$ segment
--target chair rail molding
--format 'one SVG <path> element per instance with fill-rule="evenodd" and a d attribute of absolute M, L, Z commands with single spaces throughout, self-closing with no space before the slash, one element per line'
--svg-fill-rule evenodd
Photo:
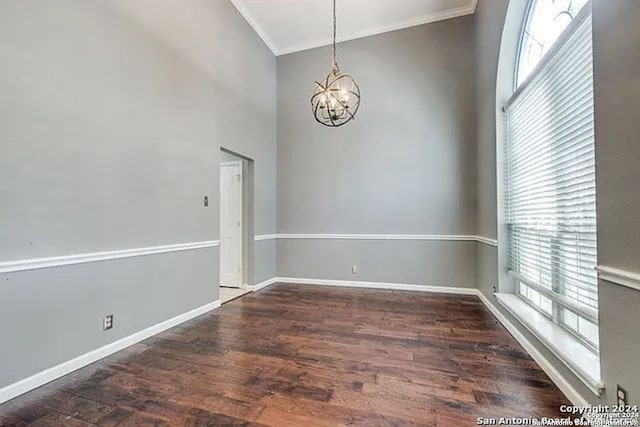
<path fill-rule="evenodd" d="M 338 240 L 412 240 L 435 241 L 474 241 L 494 246 L 498 244 L 497 240 L 475 235 L 421 234 L 326 234 L 304 233 L 280 233 L 276 235 L 276 239 L 315 239 Z"/>
<path fill-rule="evenodd" d="M 601 265 L 595 267 L 600 279 L 615 284 L 623 286 L 640 291 L 640 273 L 632 272 L 627 270 Z"/>
<path fill-rule="evenodd" d="M 137 248 L 76 254 L 60 256 L 25 259 L 0 262 L 0 274 L 80 264 L 158 254 L 201 249 L 219 246 L 219 240 L 194 242 Z M 325 234 L 297 233 L 295 234 L 276 234 L 258 235 L 254 236 L 254 241 L 263 241 L 279 239 L 311 239 L 344 240 L 358 240 L 437 241 L 473 241 L 497 247 L 497 240 L 475 235 L 438 235 L 416 234 Z"/>
<path fill-rule="evenodd" d="M 274 240 L 278 237 L 277 236 L 276 234 L 267 234 L 265 235 L 255 235 L 254 238 L 255 241 L 259 241 Z"/>
<path fill-rule="evenodd" d="M 219 246 L 219 240 L 207 241 L 186 243 L 147 247 L 120 250 L 85 253 L 61 256 L 17 260 L 4 262 L 0 262 L 0 274 L 55 267 L 119 259 L 175 252 L 201 249 Z"/>
<path fill-rule="evenodd" d="M 496 239 L 486 237 L 482 236 L 474 236 L 476 237 L 478 242 L 481 243 L 491 246 L 497 247 L 498 245 L 498 240 Z"/>

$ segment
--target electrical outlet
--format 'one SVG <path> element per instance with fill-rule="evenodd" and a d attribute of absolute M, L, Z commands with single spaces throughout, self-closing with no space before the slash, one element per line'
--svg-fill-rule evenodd
<path fill-rule="evenodd" d="M 496 286 L 493 286 L 493 293 L 496 293 L 497 291 Z"/>
<path fill-rule="evenodd" d="M 358 266 L 354 265 L 352 267 L 352 274 L 357 274 L 357 267 Z"/>
<path fill-rule="evenodd" d="M 628 401 L 627 394 L 626 390 L 625 390 L 618 385 L 617 386 L 617 403 L 619 406 L 622 405 L 628 405 Z"/>
<path fill-rule="evenodd" d="M 103 322 L 103 330 L 105 331 L 113 328 L 113 314 L 111 314 L 105 316 Z"/>
<path fill-rule="evenodd" d="M 208 196 L 204 196 L 204 200 L 203 201 L 204 207 L 208 207 L 209 203 L 209 199 Z"/>

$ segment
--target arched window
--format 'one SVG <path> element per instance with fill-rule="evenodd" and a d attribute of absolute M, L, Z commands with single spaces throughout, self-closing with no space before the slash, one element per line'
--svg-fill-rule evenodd
<path fill-rule="evenodd" d="M 519 86 L 527 77 L 562 34 L 584 6 L 588 0 L 532 0 L 529 4 L 519 50 L 516 78 L 516 85 Z"/>
<path fill-rule="evenodd" d="M 538 336 L 597 392 L 599 388 L 599 356 L 597 253 L 593 76 L 591 5 L 588 0 L 530 0 L 522 29 L 514 74 L 515 89 L 503 107 L 506 129 L 501 159 L 504 231 L 499 244 L 507 249 L 501 263 L 510 294 L 501 294 L 501 301 L 531 330 L 539 329 Z"/>

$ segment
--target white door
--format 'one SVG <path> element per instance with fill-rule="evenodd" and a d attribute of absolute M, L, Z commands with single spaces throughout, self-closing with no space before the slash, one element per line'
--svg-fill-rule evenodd
<path fill-rule="evenodd" d="M 243 182 L 241 161 L 221 162 L 220 170 L 220 286 L 240 287 L 242 283 L 242 219 L 243 215 L 242 208 L 242 192 Z"/>

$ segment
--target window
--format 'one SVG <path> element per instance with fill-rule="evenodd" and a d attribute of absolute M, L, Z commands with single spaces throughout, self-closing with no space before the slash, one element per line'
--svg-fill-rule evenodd
<path fill-rule="evenodd" d="M 588 0 L 530 0 L 525 26 L 521 39 L 521 45 L 518 57 L 518 63 L 516 81 L 517 87 L 524 81 L 577 15 L 584 6 Z"/>
<path fill-rule="evenodd" d="M 517 90 L 505 105 L 506 133 L 504 175 L 509 277 L 513 280 L 517 296 L 594 353 L 598 352 L 598 304 L 596 262 L 597 256 L 592 41 L 590 8 L 586 0 L 531 0 L 521 39 L 516 78 Z"/>

